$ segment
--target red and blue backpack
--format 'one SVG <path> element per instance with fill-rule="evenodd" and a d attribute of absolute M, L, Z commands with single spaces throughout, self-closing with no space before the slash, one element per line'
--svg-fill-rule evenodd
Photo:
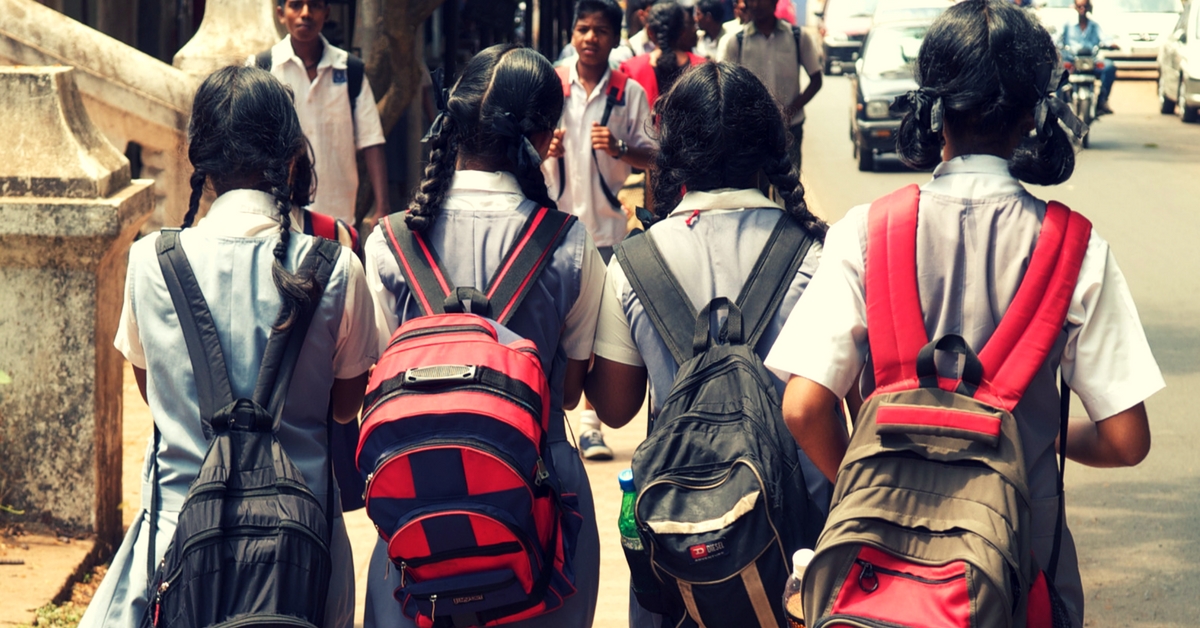
<path fill-rule="evenodd" d="M 385 218 L 382 230 L 423 316 L 406 321 L 394 334 L 369 379 L 357 458 L 359 470 L 366 474 L 366 508 L 401 576 L 394 596 L 406 615 L 423 627 L 506 624 L 554 611 L 575 591 L 572 559 L 581 521 L 573 495 L 562 494 L 547 443 L 551 415 L 549 385 L 536 345 L 526 338 L 505 344 L 499 339 L 576 218 L 544 207 L 531 214 L 486 290 L 453 286 L 425 238 L 405 226 L 403 213 Z"/>

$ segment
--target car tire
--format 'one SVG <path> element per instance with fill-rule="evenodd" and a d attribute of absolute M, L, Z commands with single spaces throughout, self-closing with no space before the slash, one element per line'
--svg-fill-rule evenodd
<path fill-rule="evenodd" d="M 1185 98 L 1184 89 L 1187 77 L 1181 75 L 1179 85 L 1177 92 L 1177 111 L 1182 121 L 1186 123 L 1191 123 L 1200 120 L 1200 109 L 1187 106 Z"/>
<path fill-rule="evenodd" d="M 1166 115 L 1175 114 L 1176 102 L 1167 97 L 1165 91 L 1163 84 L 1161 70 L 1158 82 L 1158 95 L 1160 107 L 1160 113 Z"/>
<path fill-rule="evenodd" d="M 857 166 L 859 171 L 866 172 L 874 172 L 874 156 L 873 152 L 856 142 L 855 147 L 855 155 L 857 159 Z"/>

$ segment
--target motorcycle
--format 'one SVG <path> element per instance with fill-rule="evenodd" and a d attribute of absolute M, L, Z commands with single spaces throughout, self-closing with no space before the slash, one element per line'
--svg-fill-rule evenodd
<path fill-rule="evenodd" d="M 1103 70 L 1107 62 L 1096 50 L 1089 46 L 1075 51 L 1070 60 L 1064 60 L 1064 67 L 1069 73 L 1069 82 L 1066 88 L 1065 100 L 1069 103 L 1074 113 L 1088 128 L 1081 140 L 1082 148 L 1088 148 L 1090 143 L 1090 129 L 1097 117 L 1097 98 L 1099 77 L 1094 74 L 1099 70 Z"/>

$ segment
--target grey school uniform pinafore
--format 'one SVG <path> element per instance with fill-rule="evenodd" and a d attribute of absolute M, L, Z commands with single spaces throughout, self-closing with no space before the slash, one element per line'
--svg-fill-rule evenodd
<path fill-rule="evenodd" d="M 739 211 L 704 210 L 689 224 L 685 212 L 677 213 L 653 226 L 647 233 L 658 247 L 672 272 L 697 310 L 717 296 L 737 297 L 783 212 L 772 207 Z M 649 383 L 650 416 L 657 416 L 672 387 L 678 368 L 665 343 L 654 328 L 638 297 L 630 287 L 619 264 L 614 263 L 609 266 L 612 279 L 622 286 L 621 303 L 630 326 L 630 332 L 647 370 Z M 776 312 L 764 332 L 757 353 L 764 359 L 788 317 L 816 270 L 822 253 L 821 243 L 815 242 L 807 253 Z M 811 496 L 827 505 L 831 485 L 800 450 L 800 457 Z M 631 594 L 630 599 L 630 627 L 647 628 L 659 626 L 661 621 L 659 617 L 641 608 Z M 787 382 L 775 375 L 773 379 L 778 393 L 782 396 Z"/>
<path fill-rule="evenodd" d="M 136 242 L 129 253 L 128 278 L 132 306 L 147 361 L 147 394 L 150 412 L 161 435 L 156 453 L 150 441 L 142 474 L 142 507 L 133 521 L 81 623 L 81 628 L 136 628 L 147 603 L 147 554 L 149 550 L 152 459 L 157 455 L 160 492 L 158 527 L 155 543 L 156 565 L 166 553 L 191 482 L 196 476 L 209 446 L 201 430 L 192 366 L 182 332 L 156 257 L 157 234 Z M 270 274 L 278 237 L 215 237 L 191 228 L 179 236 L 213 316 L 229 371 L 234 397 L 251 397 L 261 358 L 282 301 Z M 330 484 L 326 423 L 333 381 L 333 360 L 345 296 L 349 251 L 343 251 L 312 321 L 285 403 L 284 423 L 277 428 L 278 439 L 321 503 L 326 503 Z M 338 496 L 332 498 L 336 516 L 331 545 L 333 569 L 326 615 L 328 627 L 349 628 L 353 623 L 354 583 L 351 551 Z M 293 233 L 286 266 L 294 270 L 310 247 L 312 238 Z"/>
<path fill-rule="evenodd" d="M 536 344 L 549 380 L 552 412 L 548 440 L 553 462 L 565 493 L 577 493 L 583 521 L 573 562 L 577 592 L 566 600 L 561 608 L 532 619 L 510 624 L 515 628 L 589 628 L 595 611 L 599 580 L 599 539 L 590 484 L 576 449 L 567 440 L 562 406 L 567 358 L 560 341 L 563 323 L 580 293 L 582 264 L 587 244 L 585 226 L 577 222 L 568 232 L 538 280 L 536 288 L 530 291 L 507 328 Z M 457 209 L 445 208 L 425 236 L 440 260 L 443 271 L 455 286 L 483 289 L 500 265 L 529 215 L 538 207 L 527 199 L 514 211 Z M 399 570 L 389 568 L 385 542 L 378 540 L 370 562 L 364 623 L 365 628 L 411 627 L 417 625 L 405 615 L 392 593 L 400 585 Z M 366 242 L 366 255 L 373 258 L 384 287 L 397 298 L 397 315 L 402 323 L 422 314 L 378 227 Z"/>

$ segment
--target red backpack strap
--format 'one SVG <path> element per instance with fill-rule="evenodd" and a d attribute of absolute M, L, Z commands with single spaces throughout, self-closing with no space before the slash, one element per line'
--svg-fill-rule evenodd
<path fill-rule="evenodd" d="M 410 230 L 404 222 L 405 213 L 397 213 L 385 217 L 382 222 L 388 244 L 407 282 L 407 286 L 416 298 L 423 315 L 444 314 L 445 310 L 444 304 L 448 296 L 455 292 L 455 288 L 444 275 L 434 251 L 419 234 Z"/>
<path fill-rule="evenodd" d="M 919 195 L 919 187 L 911 184 L 875 201 L 869 209 L 865 270 L 866 316 L 877 391 L 917 388 L 916 356 L 928 342 L 920 304 L 916 268 L 916 236 Z"/>
<path fill-rule="evenodd" d="M 1090 237 L 1091 225 L 1087 219 L 1057 202 L 1047 204 L 1046 214 L 1029 266 L 1014 298 L 993 335 L 979 355 L 984 368 L 984 382 L 975 396 L 981 401 L 1011 411 L 1020 399 L 1036 372 L 1045 361 L 1063 327 Z"/>
<path fill-rule="evenodd" d="M 340 219 L 310 210 L 304 210 L 304 233 L 309 235 L 318 236 L 336 242 L 340 242 L 340 237 L 339 229 L 344 229 L 351 239 L 351 250 L 357 250 L 358 244 L 358 234 L 356 230 Z"/>
<path fill-rule="evenodd" d="M 613 94 L 613 100 L 617 106 L 623 106 L 625 103 L 625 93 L 626 87 L 629 77 L 626 73 L 619 69 L 612 69 L 611 73 L 609 86 L 610 94 Z"/>
<path fill-rule="evenodd" d="M 542 206 L 530 216 L 522 228 L 495 275 L 489 282 L 486 293 L 494 319 L 502 324 L 509 322 L 523 300 L 551 259 L 559 244 L 576 220 L 574 216 Z"/>
<path fill-rule="evenodd" d="M 571 89 L 570 72 L 570 65 L 561 65 L 554 68 L 557 74 L 563 87 L 563 92 L 564 98 L 569 98 Z"/>

